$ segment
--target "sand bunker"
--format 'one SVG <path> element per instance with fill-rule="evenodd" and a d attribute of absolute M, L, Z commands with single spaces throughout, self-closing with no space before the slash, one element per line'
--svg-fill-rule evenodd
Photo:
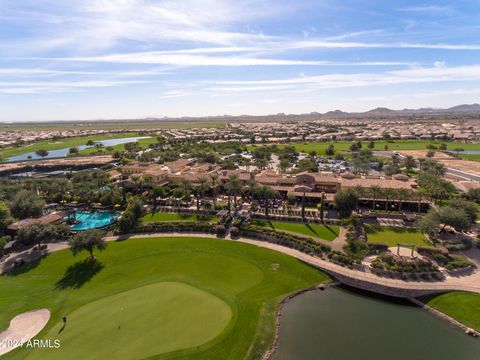
<path fill-rule="evenodd" d="M 20 314 L 14 317 L 11 321 L 8 329 L 0 333 L 0 356 L 12 350 L 17 347 L 22 343 L 27 341 L 39 333 L 47 323 L 50 317 L 50 311 L 47 309 L 41 309 L 39 310 L 31 311 Z"/>

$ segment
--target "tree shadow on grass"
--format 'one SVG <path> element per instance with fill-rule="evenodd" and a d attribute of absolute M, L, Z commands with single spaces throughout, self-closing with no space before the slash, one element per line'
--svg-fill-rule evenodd
<path fill-rule="evenodd" d="M 306 223 L 305 226 L 313 233 L 318 236 L 319 236 L 319 235 L 315 229 L 308 223 Z"/>
<path fill-rule="evenodd" d="M 88 258 L 82 261 L 80 261 L 68 267 L 61 279 L 57 281 L 55 288 L 64 290 L 62 289 L 72 288 L 77 289 L 82 287 L 86 283 L 92 279 L 95 275 L 103 269 L 104 265 L 99 261 Z"/>
<path fill-rule="evenodd" d="M 4 268 L 4 274 L 8 276 L 15 276 L 23 274 L 28 272 L 38 267 L 40 263 L 48 254 L 40 254 L 39 257 L 33 258 L 27 256 L 25 257 L 16 257 L 7 261 Z"/>

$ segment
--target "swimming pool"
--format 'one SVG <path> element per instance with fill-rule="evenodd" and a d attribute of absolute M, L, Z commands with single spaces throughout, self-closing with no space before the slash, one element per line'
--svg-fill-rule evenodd
<path fill-rule="evenodd" d="M 81 231 L 91 229 L 96 229 L 105 227 L 115 222 L 115 221 L 118 216 L 119 215 L 107 212 L 97 212 L 75 211 L 75 220 L 78 222 L 70 228 L 73 231 Z"/>

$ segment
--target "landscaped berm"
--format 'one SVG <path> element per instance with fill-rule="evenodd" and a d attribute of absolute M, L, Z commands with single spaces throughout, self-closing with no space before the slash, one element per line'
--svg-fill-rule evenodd
<path fill-rule="evenodd" d="M 142 238 L 110 243 L 106 251 L 96 254 L 98 260 L 92 261 L 83 256 L 74 257 L 67 250 L 54 253 L 28 268 L 19 269 L 16 273 L 0 277 L 1 308 L 0 317 L 0 331 L 7 328 L 10 320 L 16 315 L 29 310 L 47 308 L 52 312 L 47 327 L 36 337 L 42 339 L 61 339 L 60 349 L 35 349 L 19 348 L 5 355 L 5 359 L 47 360 L 52 359 L 141 359 L 145 358 L 258 359 L 273 341 L 275 317 L 279 302 L 290 293 L 327 281 L 327 276 L 289 256 L 251 245 L 216 239 L 172 237 L 168 238 Z M 68 316 L 64 327 L 62 315 Z"/>

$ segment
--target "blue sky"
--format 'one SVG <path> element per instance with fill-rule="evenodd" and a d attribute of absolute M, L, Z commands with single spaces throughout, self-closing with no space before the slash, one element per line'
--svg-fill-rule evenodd
<path fill-rule="evenodd" d="M 65 120 L 186 116 L 323 112 L 331 110 L 362 111 L 381 106 L 397 109 L 423 107 L 447 107 L 463 103 L 480 102 L 480 1 L 310 0 L 183 0 L 179 1 L 143 0 L 0 0 L 0 121 Z"/>

